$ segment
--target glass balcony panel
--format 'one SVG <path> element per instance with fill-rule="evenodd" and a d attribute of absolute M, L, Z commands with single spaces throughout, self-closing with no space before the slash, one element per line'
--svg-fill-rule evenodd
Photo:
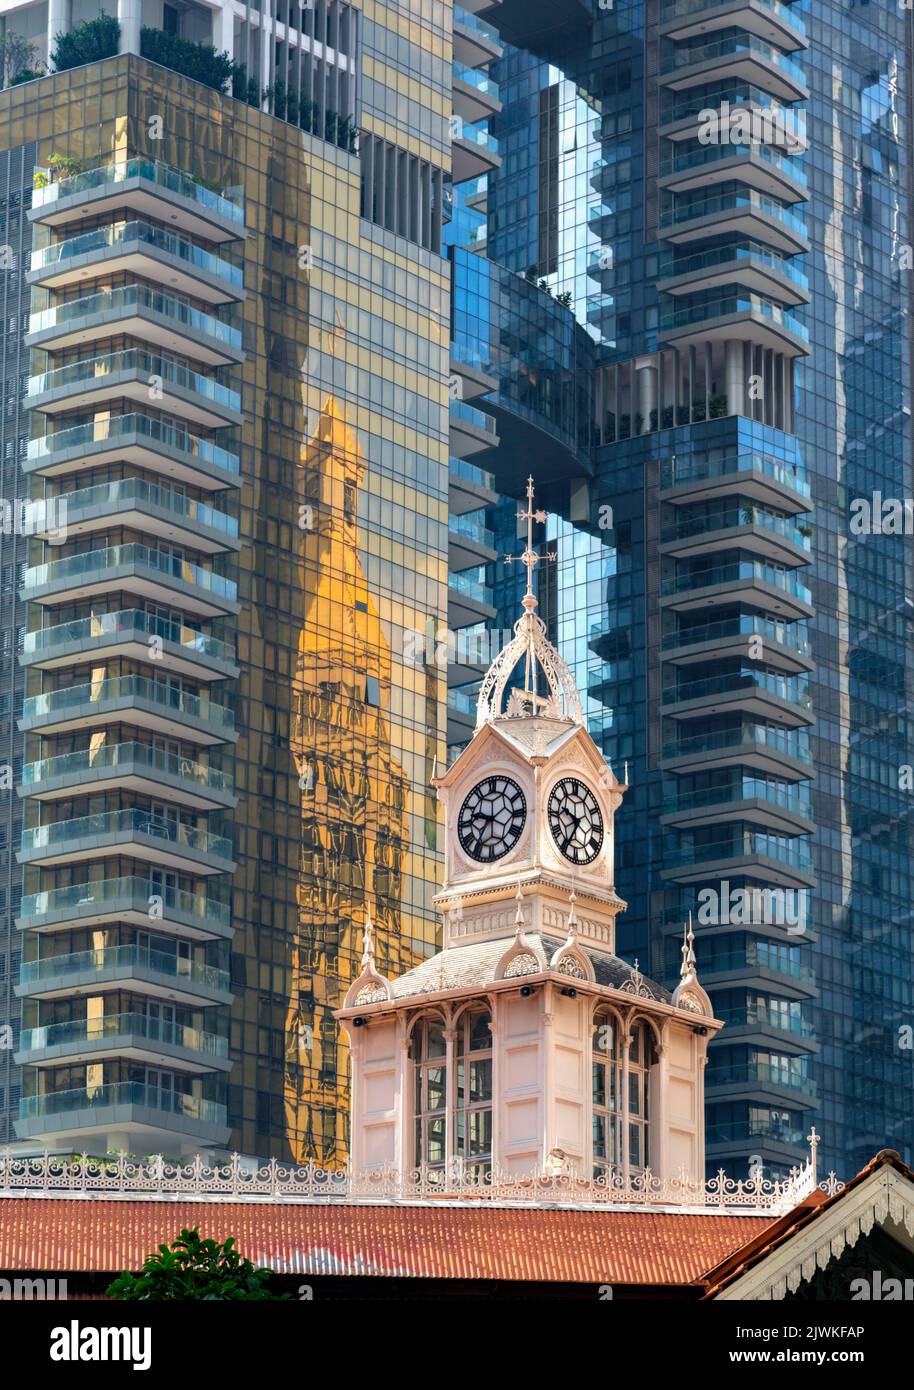
<path fill-rule="evenodd" d="M 56 647 L 73 644 L 106 635 L 114 638 L 132 633 L 148 636 L 156 636 L 193 652 L 233 664 L 235 660 L 235 649 L 230 645 L 195 629 L 138 609 L 126 609 L 111 613 L 94 614 L 89 617 L 35 630 L 24 635 L 23 649 L 25 654 L 38 654 L 52 651 Z"/>
<path fill-rule="evenodd" d="M 167 552 L 163 553 L 138 543 L 129 543 L 82 553 L 29 568 L 24 573 L 23 588 L 27 590 L 46 585 L 83 578 L 104 571 L 133 566 L 142 567 L 180 580 L 213 595 L 235 602 L 237 595 L 237 586 L 235 582 Z"/>
<path fill-rule="evenodd" d="M 104 812 L 78 818 L 53 822 L 22 830 L 21 850 L 25 853 L 44 848 L 51 849 L 71 840 L 133 832 L 156 838 L 180 848 L 228 859 L 232 858 L 232 845 L 229 839 L 183 823 L 161 819 L 149 811 L 129 808 L 120 811 Z"/>
<path fill-rule="evenodd" d="M 159 706 L 168 711 L 180 713 L 230 732 L 234 730 L 235 716 L 233 710 L 210 700 L 205 696 L 194 695 L 161 682 L 138 675 L 130 675 L 58 689 L 26 698 L 23 703 L 23 719 L 29 721 L 43 717 L 64 716 L 69 711 L 86 705 L 107 703 L 136 698 Z"/>
<path fill-rule="evenodd" d="M 64 451 L 94 445 L 105 445 L 131 435 L 138 435 L 200 459 L 235 475 L 241 473 L 239 456 L 164 421 L 137 412 L 123 415 L 101 417 L 88 423 L 58 430 L 28 442 L 27 456 L 29 460 L 49 458 Z"/>
<path fill-rule="evenodd" d="M 32 194 L 32 207 L 42 207 L 85 191 L 112 186 L 134 178 L 143 178 L 194 202 L 228 220 L 244 226 L 244 206 L 240 196 L 228 191 L 216 193 L 189 175 L 161 161 L 133 158 L 94 168 L 58 181 L 35 187 Z M 47 174 L 47 170 L 35 171 Z"/>
<path fill-rule="evenodd" d="M 86 882 L 23 896 L 19 915 L 28 919 L 57 914 L 80 908 L 96 907 L 102 912 L 108 904 L 133 899 L 147 912 L 151 898 L 161 898 L 164 908 L 179 912 L 184 915 L 207 920 L 226 928 L 231 924 L 231 909 L 229 905 L 202 894 L 177 889 L 155 880 L 146 879 L 136 875 L 126 875 L 118 878 Z"/>
<path fill-rule="evenodd" d="M 60 266 L 77 257 L 108 248 L 113 249 L 125 244 L 138 241 L 161 249 L 193 266 L 239 287 L 243 285 L 243 272 L 241 268 L 206 250 L 188 238 L 141 220 L 133 220 L 114 223 L 44 247 L 31 252 L 31 268 L 33 272 L 52 266 Z"/>
<path fill-rule="evenodd" d="M 243 334 L 238 329 L 172 296 L 143 285 L 128 285 L 109 290 L 103 290 L 78 299 L 68 300 L 30 315 L 28 332 L 33 334 L 62 326 L 88 316 L 146 308 L 203 334 L 236 351 L 241 351 Z"/>
<path fill-rule="evenodd" d="M 210 1032 L 133 1012 L 125 1012 L 88 1019 L 41 1026 L 20 1031 L 19 1051 L 41 1051 L 70 1044 L 79 1045 L 84 1043 L 125 1042 L 134 1037 L 219 1058 L 227 1058 L 229 1050 L 228 1039 Z"/>
<path fill-rule="evenodd" d="M 111 769 L 127 766 L 146 768 L 210 790 L 231 793 L 233 785 L 231 776 L 213 767 L 173 753 L 169 753 L 149 744 L 130 741 L 119 744 L 103 744 L 93 748 L 64 754 L 24 764 L 22 771 L 22 782 L 24 786 L 40 787 L 46 781 L 70 775 L 76 776 L 96 770 Z"/>
<path fill-rule="evenodd" d="M 87 389 L 94 385 L 102 385 L 106 376 L 133 370 L 162 377 L 166 381 L 202 396 L 233 411 L 240 412 L 241 400 L 239 393 L 173 359 L 160 356 L 137 347 L 122 351 L 83 359 L 29 378 L 27 390 L 31 397 L 71 385 L 86 383 Z"/>
<path fill-rule="evenodd" d="M 128 1105 L 150 1109 L 165 1114 L 172 1114 L 218 1127 L 225 1127 L 227 1112 L 225 1105 L 160 1087 L 131 1082 L 120 1082 L 89 1088 L 47 1093 L 21 1099 L 19 1103 L 19 1120 L 38 1120 L 47 1117 Z"/>

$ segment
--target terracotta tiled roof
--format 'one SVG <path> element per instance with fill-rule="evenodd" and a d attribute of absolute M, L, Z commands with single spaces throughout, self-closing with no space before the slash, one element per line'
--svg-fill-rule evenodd
<path fill-rule="evenodd" d="M 278 1205 L 49 1198 L 5 1198 L 0 1201 L 0 1267 L 1 1271 L 116 1273 L 125 1268 L 138 1269 L 160 1243 L 170 1243 L 184 1226 L 198 1226 L 203 1236 L 221 1240 L 234 1235 L 239 1250 L 251 1260 L 282 1273 L 309 1275 L 344 1274 L 468 1280 L 517 1280 L 625 1284 L 687 1285 L 752 1240 L 771 1224 L 766 1217 L 428 1205 Z"/>

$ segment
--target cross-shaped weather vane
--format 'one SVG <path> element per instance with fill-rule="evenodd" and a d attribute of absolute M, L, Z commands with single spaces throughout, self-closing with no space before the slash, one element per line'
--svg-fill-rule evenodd
<path fill-rule="evenodd" d="M 533 596 L 533 572 L 541 558 L 551 561 L 556 559 L 557 551 L 548 552 L 541 557 L 533 550 L 532 529 L 534 521 L 541 524 L 545 523 L 549 515 L 547 511 L 533 508 L 534 490 L 534 481 L 531 474 L 527 481 L 527 509 L 518 513 L 518 520 L 527 522 L 527 535 L 526 548 L 520 556 L 508 555 L 504 556 L 504 563 L 510 564 L 517 560 L 524 564 L 528 571 L 527 588 L 527 596 Z"/>

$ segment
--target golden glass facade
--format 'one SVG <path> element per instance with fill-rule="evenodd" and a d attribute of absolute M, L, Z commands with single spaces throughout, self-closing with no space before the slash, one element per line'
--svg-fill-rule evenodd
<path fill-rule="evenodd" d="M 331 1013 L 359 968 L 362 923 L 370 906 L 382 970 L 397 975 L 434 947 L 437 920 L 431 905 L 440 871 L 436 799 L 429 780 L 444 757 L 444 675 L 404 663 L 404 632 L 444 622 L 447 587 L 447 380 L 449 305 L 446 263 L 361 221 L 359 160 L 268 115 L 126 54 L 0 94 L 0 153 L 34 142 L 39 166 L 59 152 L 89 169 L 129 155 L 162 161 L 215 189 L 240 190 L 248 238 L 237 246 L 247 294 L 228 319 L 243 332 L 245 361 L 220 377 L 242 394 L 243 424 L 224 442 L 242 458 L 238 513 L 241 550 L 224 572 L 237 579 L 240 614 L 223 625 L 236 643 L 240 677 L 215 688 L 214 698 L 235 706 L 239 740 L 221 765 L 233 771 L 237 808 L 212 814 L 208 828 L 233 837 L 231 977 L 234 1000 L 222 1021 L 233 1065 L 220 1097 L 228 1103 L 229 1149 L 333 1163 L 347 1151 L 348 1063 Z M 23 893 L 46 886 L 38 869 L 25 866 Z M 28 672 L 28 694 L 42 689 L 38 673 Z M 45 557 L 40 542 L 33 541 L 32 564 Z"/>

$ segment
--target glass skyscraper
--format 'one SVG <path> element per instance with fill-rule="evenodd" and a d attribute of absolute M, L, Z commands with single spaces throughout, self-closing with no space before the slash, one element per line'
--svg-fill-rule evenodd
<path fill-rule="evenodd" d="M 619 828 L 620 949 L 667 984 L 675 977 L 684 918 L 693 913 L 701 975 L 726 1026 L 712 1047 L 706 1078 L 708 1165 L 738 1172 L 759 1161 L 775 1176 L 800 1160 L 811 1124 L 822 1133 L 825 1165 L 852 1174 L 885 1142 L 910 1156 L 914 1134 L 911 1055 L 903 1043 L 912 1005 L 909 731 L 912 597 L 911 535 L 859 534 L 849 525 L 853 500 L 911 497 L 910 346 L 912 17 L 892 5 L 703 0 L 501 2 L 483 9 L 504 49 L 490 68 L 501 103 L 487 124 L 501 160 L 485 181 L 486 228 L 453 248 L 455 350 L 473 353 L 495 384 L 478 404 L 494 418 L 499 446 L 480 458 L 504 499 L 487 518 L 501 552 L 511 551 L 520 478 L 532 471 L 550 518 L 541 536 L 540 608 L 587 697 L 588 726 L 615 767 L 628 760 L 631 789 Z M 515 608 L 511 565 L 489 566 L 498 627 Z"/>

